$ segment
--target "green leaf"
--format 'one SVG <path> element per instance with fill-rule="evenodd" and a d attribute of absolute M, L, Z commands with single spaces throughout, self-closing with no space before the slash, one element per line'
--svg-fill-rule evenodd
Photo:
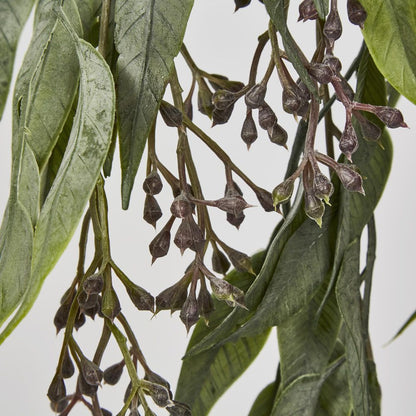
<path fill-rule="evenodd" d="M 115 7 L 115 30 L 114 37 L 116 50 L 119 54 L 117 65 L 117 109 L 119 122 L 120 151 L 122 175 L 122 204 L 124 209 L 128 208 L 131 191 L 148 135 L 157 113 L 158 107 L 163 95 L 173 64 L 173 59 L 179 52 L 189 15 L 193 4 L 193 0 L 117 0 Z"/>
<path fill-rule="evenodd" d="M 316 87 L 316 83 L 312 80 L 304 64 L 306 59 L 303 55 L 303 53 L 294 40 L 287 26 L 285 8 L 285 0 L 264 0 L 265 5 L 271 20 L 281 35 L 282 37 L 284 48 L 290 61 L 294 67 L 302 81 L 303 81 L 313 95 L 318 99 L 319 95 Z"/>
<path fill-rule="evenodd" d="M 319 15 L 320 20 L 321 19 L 325 19 L 326 15 L 328 14 L 329 8 L 329 0 L 314 0 L 314 3 Z"/>
<path fill-rule="evenodd" d="M 274 401 L 277 391 L 278 387 L 278 383 L 275 381 L 265 387 L 259 394 L 252 406 L 250 410 L 249 416 L 269 416 L 271 413 Z"/>
<path fill-rule="evenodd" d="M 111 72 L 101 55 L 89 44 L 73 35 L 76 47 L 80 70 L 80 83 L 78 104 L 74 122 L 68 144 L 63 159 L 51 188 L 40 212 L 34 235 L 33 252 L 29 285 L 19 309 L 0 336 L 0 343 L 5 339 L 31 308 L 38 294 L 44 280 L 59 258 L 72 236 L 95 185 L 110 144 L 115 112 L 115 95 L 113 79 Z"/>
<path fill-rule="evenodd" d="M 35 0 L 0 0 L 0 54 L 1 58 L 0 67 L 0 119 L 1 119 L 8 94 L 12 75 L 15 56 L 17 45 L 21 32 L 33 6 Z"/>
<path fill-rule="evenodd" d="M 413 0 L 360 0 L 367 12 L 367 18 L 364 25 L 363 35 L 369 50 L 378 68 L 385 78 L 391 83 L 394 88 L 411 101 L 416 104 L 416 22 L 415 4 Z"/>
<path fill-rule="evenodd" d="M 398 331 L 393 338 L 393 340 L 395 339 L 403 333 L 408 327 L 410 325 L 416 320 L 416 309 L 401 327 Z"/>
<path fill-rule="evenodd" d="M 199 416 L 206 415 L 210 409 L 225 391 L 249 366 L 263 347 L 269 334 L 269 329 L 254 337 L 242 338 L 237 343 L 229 343 L 217 348 L 213 348 L 191 357 L 185 357 L 182 366 L 176 393 L 176 399 L 189 405 L 192 409 L 192 416 Z M 209 326 L 200 320 L 196 326 L 188 346 L 188 350 L 201 339 L 213 330 L 230 312 L 230 307 L 224 303 L 214 299 L 215 310 L 210 316 Z M 228 275 L 227 281 L 245 291 L 252 282 L 253 276 L 249 273 L 243 273 L 234 271 Z M 253 256 L 253 266 L 255 270 L 259 269 L 264 259 L 264 252 Z"/>

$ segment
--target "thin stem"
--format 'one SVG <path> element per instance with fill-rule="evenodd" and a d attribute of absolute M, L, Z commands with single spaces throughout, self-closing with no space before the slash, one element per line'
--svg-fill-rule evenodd
<path fill-rule="evenodd" d="M 109 21 L 111 5 L 111 0 L 102 0 L 101 14 L 100 19 L 99 40 L 98 49 L 99 53 L 104 57 L 106 57 L 107 42 L 108 36 Z"/>
<path fill-rule="evenodd" d="M 93 362 L 98 365 L 100 365 L 102 358 L 102 357 L 110 339 L 111 335 L 111 333 L 108 327 L 104 321 L 104 323 L 101 336 L 98 344 L 96 350 L 95 354 L 93 358 Z"/>
<path fill-rule="evenodd" d="M 259 63 L 261 55 L 266 44 L 269 39 L 269 35 L 267 31 L 258 37 L 258 44 L 253 57 L 249 75 L 249 80 L 248 85 L 253 86 L 251 85 L 255 85 L 258 68 Z"/>

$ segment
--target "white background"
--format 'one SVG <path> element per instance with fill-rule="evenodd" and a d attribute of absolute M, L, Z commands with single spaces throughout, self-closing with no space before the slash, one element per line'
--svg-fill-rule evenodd
<path fill-rule="evenodd" d="M 384 194 L 376 212 L 378 238 L 377 259 L 374 277 L 370 327 L 375 359 L 383 392 L 383 416 L 411 416 L 415 413 L 416 364 L 414 360 L 416 325 L 411 326 L 402 336 L 391 344 L 385 345 L 416 307 L 414 269 L 414 218 L 415 196 L 414 192 L 415 112 L 411 104 L 402 98 L 399 105 L 410 128 L 391 131 L 395 150 L 392 172 Z M 0 348 L 0 403 L 3 415 L 52 415 L 46 395 L 57 361 L 63 335 L 56 336 L 52 321 L 61 296 L 70 283 L 75 271 L 78 233 L 47 280 L 32 311 Z M 208 72 L 221 73 L 237 80 L 247 81 L 249 64 L 257 42 L 256 37 L 267 29 L 267 18 L 262 6 L 254 1 L 252 6 L 233 14 L 234 3 L 230 0 L 195 1 L 185 39 L 188 49 L 200 67 Z M 110 208 L 110 224 L 113 258 L 132 279 L 155 295 L 178 280 L 191 259 L 187 254 L 182 259 L 173 245 L 167 257 L 159 260 L 151 267 L 147 246 L 155 234 L 151 226 L 141 220 L 144 196 L 141 190 L 145 163 L 140 168 L 129 211 L 121 211 L 119 194 L 120 180 L 117 156 L 113 174 L 107 185 Z M 238 103 L 229 124 L 209 130 L 209 121 L 199 117 L 197 122 L 215 138 L 242 169 L 251 175 L 255 183 L 270 190 L 282 180 L 289 153 L 270 143 L 263 131 L 248 153 L 239 136 L 244 112 L 244 104 Z M 189 338 L 177 315 L 162 312 L 151 320 L 151 313 L 137 313 L 125 301 L 122 308 L 131 322 L 150 366 L 175 386 L 180 368 L 180 360 Z M 245 415 L 260 390 L 274 378 L 278 360 L 275 332 L 272 333 L 267 344 L 253 365 L 213 408 L 210 414 L 214 416 Z M 247 210 L 245 221 L 238 232 L 226 222 L 222 214 L 212 213 L 219 234 L 232 246 L 239 250 L 252 253 L 264 247 L 279 216 L 274 213 L 263 213 L 259 207 Z M 220 198 L 224 187 L 223 168 L 195 138 L 191 138 L 206 198 Z M 7 201 L 10 164 L 10 101 L 1 123 L 0 206 L 3 210 Z M 344 19 L 344 36 L 336 45 L 335 52 L 344 62 L 350 62 L 359 48 L 362 34 Z M 157 133 L 158 155 L 167 165 L 174 169 L 176 133 L 174 129 L 159 127 Z M 293 118 L 282 112 L 279 102 L 281 91 L 273 74 L 267 99 L 276 111 L 280 122 L 289 132 L 289 146 L 293 140 L 296 124 Z M 101 325 L 88 320 L 87 325 L 80 330 L 77 338 L 83 349 L 92 356 Z M 102 405 L 117 414 L 124 388 L 104 386 L 100 396 Z M 313 46 L 313 22 L 293 24 L 297 42 L 310 53 Z M 121 359 L 117 348 L 111 344 L 111 351 L 104 356 L 103 368 Z M 19 66 L 30 35 L 30 23 L 23 34 L 17 60 Z M 189 85 L 189 74 L 179 58 L 178 67 L 185 90 Z M 166 213 L 170 203 L 170 193 L 166 188 L 158 200 Z M 78 404 L 71 414 L 77 416 L 90 414 L 84 407 Z M 244 188 L 245 197 L 249 203 L 258 204 L 255 196 Z M 335 108 L 341 128 L 344 115 L 339 103 Z M 296 22 L 297 11 L 292 9 L 289 18 Z M 318 140 L 317 147 L 323 146 L 323 142 Z M 266 63 L 262 61 L 261 75 Z M 127 379 L 120 383 L 125 386 Z"/>

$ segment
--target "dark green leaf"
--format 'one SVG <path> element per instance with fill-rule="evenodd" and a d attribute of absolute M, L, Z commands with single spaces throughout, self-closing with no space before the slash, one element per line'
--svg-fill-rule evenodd
<path fill-rule="evenodd" d="M 324 19 L 328 13 L 329 9 L 329 0 L 314 0 L 314 3 L 319 15 L 320 19 Z"/>
<path fill-rule="evenodd" d="M 393 339 L 394 339 L 401 335 L 407 328 L 410 325 L 416 320 L 416 309 L 412 314 L 406 321 L 398 331 L 395 335 Z"/>
<path fill-rule="evenodd" d="M 278 387 L 278 383 L 275 381 L 265 387 L 259 394 L 252 406 L 250 410 L 249 416 L 269 416 L 271 413 L 274 401 L 277 391 Z"/>
<path fill-rule="evenodd" d="M 205 351 L 195 356 L 185 357 L 183 363 L 176 393 L 176 399 L 189 405 L 192 409 L 192 416 L 199 416 L 206 415 L 209 410 L 229 386 L 244 372 L 261 350 L 269 334 L 269 329 L 254 337 L 241 338 L 237 343 L 231 343 Z M 201 320 L 196 326 L 188 346 L 188 350 L 219 325 L 222 320 L 230 313 L 230 307 L 214 298 L 215 311 L 210 316 L 210 322 L 208 327 Z M 226 280 L 243 290 L 247 290 L 253 279 L 252 274 L 233 271 L 228 276 Z M 264 259 L 264 253 L 259 253 L 253 257 L 253 268 L 258 271 Z"/>
<path fill-rule="evenodd" d="M 1 33 L 0 40 L 0 54 L 1 58 L 0 65 L 0 119 L 1 119 L 8 94 L 12 74 L 15 55 L 17 45 L 21 32 L 33 6 L 35 0 L 0 0 L 0 29 Z"/>
<path fill-rule="evenodd" d="M 115 96 L 113 80 L 111 72 L 101 55 L 89 44 L 78 38 L 73 33 L 72 38 L 76 48 L 81 73 L 78 105 L 68 145 L 55 179 L 40 212 L 34 235 L 33 252 L 29 285 L 19 309 L 0 336 L 1 343 L 27 313 L 33 304 L 45 278 L 57 261 L 73 234 L 87 202 L 95 185 L 110 144 L 115 110 Z"/>
<path fill-rule="evenodd" d="M 284 48 L 290 61 L 300 77 L 305 84 L 314 96 L 317 98 L 319 97 L 315 82 L 311 78 L 305 66 L 306 59 L 290 33 L 286 23 L 285 0 L 265 0 L 264 3 L 272 21 L 282 37 Z"/>
<path fill-rule="evenodd" d="M 146 0 L 142 1 L 128 0 L 117 0 L 115 7 L 115 44 L 119 57 L 117 63 L 117 106 L 119 122 L 120 150 L 122 177 L 122 204 L 124 209 L 128 208 L 131 191 L 146 141 L 155 118 L 173 65 L 173 59 L 180 49 L 188 18 L 193 4 L 193 0 Z"/>
<path fill-rule="evenodd" d="M 379 70 L 390 83 L 403 95 L 416 104 L 416 22 L 415 5 L 413 0 L 359 0 L 367 12 L 367 18 L 364 25 L 363 35 L 370 52 Z"/>

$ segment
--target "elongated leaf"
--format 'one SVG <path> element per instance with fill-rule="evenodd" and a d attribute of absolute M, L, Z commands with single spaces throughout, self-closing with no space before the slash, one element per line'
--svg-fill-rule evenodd
<path fill-rule="evenodd" d="M 408 327 L 410 325 L 416 320 L 416 312 L 415 310 L 402 326 L 398 331 L 393 338 L 393 340 L 395 339 L 403 333 Z"/>
<path fill-rule="evenodd" d="M 119 121 L 120 151 L 122 174 L 122 207 L 127 210 L 133 184 L 150 129 L 157 113 L 173 63 L 173 59 L 179 52 L 193 0 L 117 0 L 115 8 L 115 45 L 119 56 L 117 64 L 117 106 Z"/>
<path fill-rule="evenodd" d="M 344 335 L 344 343 L 346 351 L 348 375 L 348 382 L 352 395 L 354 415 L 359 416 L 364 416 L 375 415 L 371 410 L 368 378 L 367 361 L 365 350 L 365 343 L 362 326 L 361 305 L 360 287 L 361 279 L 359 272 L 359 240 L 354 240 L 345 252 L 344 259 L 340 271 L 336 287 L 336 294 L 339 307 L 345 327 Z"/>
<path fill-rule="evenodd" d="M 78 67 L 75 49 L 70 40 L 68 34 L 57 20 L 56 15 L 53 11 L 53 1 L 44 1 L 39 3 L 36 13 L 34 35 L 16 83 L 13 119 L 12 176 L 9 200 L 0 231 L 0 325 L 10 315 L 17 306 L 26 290 L 30 275 L 30 266 L 32 254 L 33 232 L 36 225 L 39 213 L 40 183 L 40 171 L 53 147 L 67 116 L 76 90 L 78 77 Z M 65 10 L 76 30 L 80 30 L 79 16 L 76 6 L 72 1 L 68 1 Z M 60 56 L 63 50 L 66 57 Z"/>
<path fill-rule="evenodd" d="M 34 236 L 33 252 L 29 285 L 18 311 L 0 336 L 0 344 L 27 313 L 33 304 L 36 298 L 44 279 L 59 258 L 70 239 L 76 227 L 97 180 L 110 144 L 115 111 L 115 94 L 113 80 L 111 72 L 104 60 L 91 45 L 73 36 L 76 46 L 81 74 L 78 106 L 68 145 L 54 182 L 40 213 Z"/>
<path fill-rule="evenodd" d="M 364 25 L 363 35 L 369 50 L 379 70 L 390 83 L 403 95 L 416 104 L 416 20 L 415 5 L 412 0 L 362 0 L 361 3 L 367 11 L 367 18 Z"/>
<path fill-rule="evenodd" d="M 193 416 L 202 416 L 207 414 L 209 410 L 230 385 L 244 372 L 261 350 L 269 334 L 269 329 L 256 337 L 242 338 L 236 343 L 231 343 L 203 352 L 195 357 L 184 358 L 176 392 L 176 397 L 179 401 L 187 403 L 191 407 Z M 210 317 L 210 325 L 206 326 L 204 322 L 198 322 L 189 344 L 188 349 L 214 329 L 229 313 L 230 309 L 225 303 L 214 300 L 215 310 Z M 233 271 L 227 278 L 232 284 L 244 290 L 248 288 L 252 282 L 253 278 L 252 274 Z M 259 253 L 253 257 L 253 268 L 258 271 L 264 259 L 264 253 Z"/>
<path fill-rule="evenodd" d="M 329 0 L 314 0 L 314 3 L 317 10 L 320 18 L 323 19 L 325 18 L 328 13 L 329 9 Z"/>
<path fill-rule="evenodd" d="M 1 58 L 0 65 L 0 119 L 1 119 L 8 94 L 12 74 L 15 55 L 17 45 L 21 32 L 33 6 L 35 0 L 0 0 L 0 54 Z"/>
<path fill-rule="evenodd" d="M 311 93 L 317 98 L 319 97 L 315 82 L 311 78 L 306 68 L 302 59 L 303 54 L 290 33 L 286 23 L 285 0 L 265 0 L 264 2 L 270 18 L 282 37 L 284 47 L 289 59 L 299 76 L 308 88 Z"/>
<path fill-rule="evenodd" d="M 274 401 L 277 391 L 278 387 L 278 383 L 276 381 L 269 384 L 261 391 L 253 404 L 251 408 L 248 416 L 269 416 L 272 410 Z"/>

